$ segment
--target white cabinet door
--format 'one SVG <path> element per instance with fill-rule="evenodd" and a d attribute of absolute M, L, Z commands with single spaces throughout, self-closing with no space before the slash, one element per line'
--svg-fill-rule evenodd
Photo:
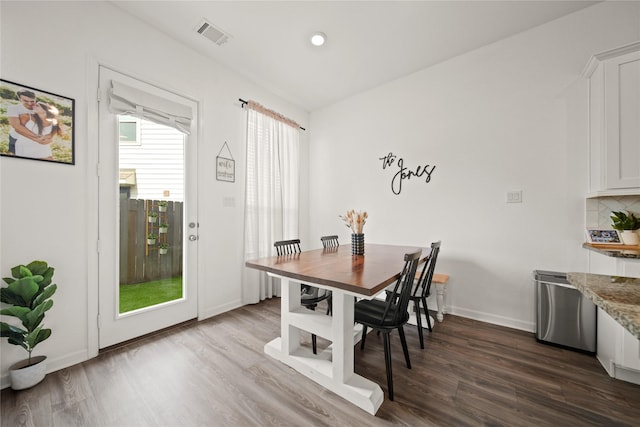
<path fill-rule="evenodd" d="M 620 358 L 620 334 L 622 326 L 620 325 L 603 310 L 598 307 L 597 318 L 597 357 L 601 364 L 610 376 L 615 376 L 615 365 Z"/>
<path fill-rule="evenodd" d="M 640 187 L 640 50 L 609 59 L 604 64 L 605 108 L 606 170 L 606 184 L 608 189 L 629 188 Z"/>
<path fill-rule="evenodd" d="M 640 371 L 640 341 L 633 335 L 625 329 L 623 329 L 622 334 L 622 352 L 621 356 L 620 365 L 624 367 L 629 368 Z"/>
<path fill-rule="evenodd" d="M 583 74 L 589 81 L 589 174 L 590 192 L 595 196 L 632 195 L 640 194 L 640 41 L 632 44 L 594 55 L 587 65 Z"/>

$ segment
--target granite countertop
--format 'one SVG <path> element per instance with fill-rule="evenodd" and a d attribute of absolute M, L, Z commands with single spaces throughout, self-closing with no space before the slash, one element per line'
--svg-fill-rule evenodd
<path fill-rule="evenodd" d="M 615 257 L 635 259 L 640 259 L 640 246 L 621 245 L 599 244 L 584 243 L 583 247 L 592 251 L 597 252 L 606 256 Z"/>
<path fill-rule="evenodd" d="M 607 313 L 638 339 L 640 339 L 640 278 L 636 278 L 594 274 L 569 272 L 567 276 L 568 281 L 598 306 Z"/>

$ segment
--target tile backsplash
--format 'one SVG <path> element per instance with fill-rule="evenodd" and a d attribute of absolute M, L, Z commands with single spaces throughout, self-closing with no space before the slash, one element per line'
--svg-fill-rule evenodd
<path fill-rule="evenodd" d="M 633 212 L 636 216 L 640 216 L 640 195 L 635 196 L 623 196 L 591 198 L 586 200 L 586 227 L 590 228 L 611 229 L 612 222 L 610 218 L 611 211 L 628 211 Z"/>

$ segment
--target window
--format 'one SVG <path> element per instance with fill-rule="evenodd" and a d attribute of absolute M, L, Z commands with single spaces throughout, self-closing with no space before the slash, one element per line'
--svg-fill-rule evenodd
<path fill-rule="evenodd" d="M 119 115 L 119 141 L 121 144 L 132 145 L 141 145 L 140 138 L 140 119 L 130 116 L 123 115 Z"/>

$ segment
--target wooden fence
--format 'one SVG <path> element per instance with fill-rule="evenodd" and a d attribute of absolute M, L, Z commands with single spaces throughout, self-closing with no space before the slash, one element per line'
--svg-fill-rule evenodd
<path fill-rule="evenodd" d="M 120 284 L 133 284 L 174 277 L 181 275 L 183 266 L 183 202 L 168 201 L 165 213 L 160 211 L 159 200 L 128 199 L 120 201 Z M 147 244 L 147 237 L 150 233 L 158 236 L 154 244 Z M 154 212 L 158 215 L 155 223 L 149 223 L 148 218 L 150 212 Z M 162 222 L 168 224 L 167 233 L 159 233 L 159 226 Z M 167 254 L 160 254 L 160 246 L 163 242 L 168 244 Z"/>

